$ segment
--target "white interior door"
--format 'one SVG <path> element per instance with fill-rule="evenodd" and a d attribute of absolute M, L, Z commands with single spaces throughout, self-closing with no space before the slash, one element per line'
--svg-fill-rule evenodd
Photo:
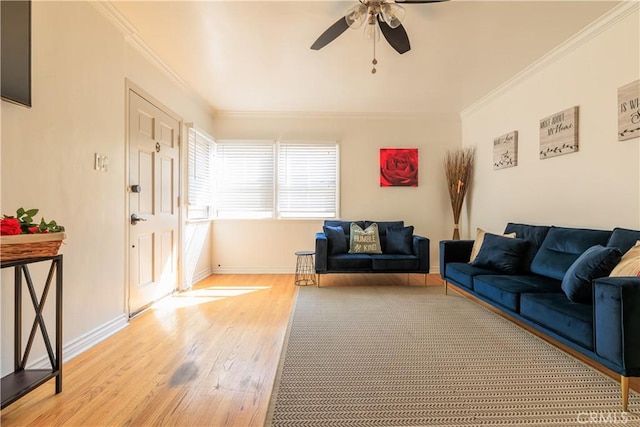
<path fill-rule="evenodd" d="M 139 95 L 131 89 L 129 95 L 129 277 L 129 315 L 132 316 L 177 288 L 177 265 L 179 214 L 178 208 L 179 170 L 179 139 L 180 121 Z"/>

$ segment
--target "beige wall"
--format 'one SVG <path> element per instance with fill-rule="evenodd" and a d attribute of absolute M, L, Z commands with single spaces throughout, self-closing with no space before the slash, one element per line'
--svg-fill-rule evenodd
<path fill-rule="evenodd" d="M 533 72 L 463 113 L 462 118 L 463 145 L 474 145 L 478 148 L 475 179 L 469 200 L 465 224 L 467 232 L 478 226 L 495 232 L 502 231 L 508 221 L 529 223 L 600 228 L 608 229 L 617 226 L 640 229 L 640 140 L 636 138 L 622 142 L 617 142 L 617 88 L 640 78 L 638 7 L 624 18 L 590 31 L 550 61 Z M 543 160 L 539 159 L 539 120 L 572 106 L 579 106 L 579 152 Z M 519 132 L 518 167 L 499 170 L 492 170 L 492 138 L 514 130 Z"/>
<path fill-rule="evenodd" d="M 433 272 L 438 270 L 437 241 L 450 236 L 453 221 L 446 188 L 442 162 L 447 149 L 460 146 L 460 122 L 457 114 L 419 117 L 405 117 L 389 115 L 295 115 L 233 114 L 217 115 L 215 137 L 219 139 L 325 140 L 340 141 L 340 194 L 341 218 L 349 220 L 404 220 L 407 225 L 414 225 L 416 233 L 431 238 L 431 263 Z M 234 221 L 214 221 L 213 232 L 213 269 L 220 272 L 292 272 L 295 266 L 294 251 L 313 249 L 315 232 L 321 231 L 322 221 L 268 220 Z M 379 148 L 406 147 L 419 149 L 419 187 L 379 187 Z"/>
<path fill-rule="evenodd" d="M 33 2 L 32 19 L 33 107 L 29 109 L 2 102 L 1 161 L 1 212 L 10 214 L 20 207 L 38 208 L 47 219 L 55 219 L 67 228 L 68 240 L 62 251 L 64 255 L 64 343 L 67 359 L 113 328 L 123 324 L 125 313 L 125 235 L 127 230 L 125 204 L 125 80 L 129 79 L 183 118 L 211 131 L 212 124 L 209 112 L 190 99 L 187 93 L 149 63 L 97 9 L 87 2 Z M 13 361 L 11 344 L 13 319 L 12 272 L 3 271 L 1 291 L 2 351 L 2 375 L 11 370 Z M 109 171 L 104 173 L 93 171 L 94 152 L 110 157 Z M 206 262 L 195 261 L 194 271 L 210 270 L 210 258 Z M 36 360 L 45 353 L 39 341 L 29 360 Z M 52 320 L 53 298 L 49 298 L 46 318 Z M 35 276 L 42 276 L 42 270 L 35 268 Z M 208 254 L 211 243 L 203 245 Z"/>

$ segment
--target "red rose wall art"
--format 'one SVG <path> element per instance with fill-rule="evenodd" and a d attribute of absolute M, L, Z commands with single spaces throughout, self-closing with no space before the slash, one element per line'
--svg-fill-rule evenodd
<path fill-rule="evenodd" d="M 403 149 L 389 148 L 380 149 L 380 187 L 399 186 L 403 186 L 418 187 L 418 149 L 414 148 Z"/>

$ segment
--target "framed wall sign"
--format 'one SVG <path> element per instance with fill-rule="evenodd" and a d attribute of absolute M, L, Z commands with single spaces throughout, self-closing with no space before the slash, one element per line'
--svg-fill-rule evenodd
<path fill-rule="evenodd" d="M 507 168 L 517 166 L 517 149 L 518 131 L 513 131 L 493 139 L 493 166 L 494 170 Z"/>
<path fill-rule="evenodd" d="M 540 120 L 540 159 L 544 159 L 571 153 L 578 151 L 578 106 L 575 106 L 549 116 Z"/>
<path fill-rule="evenodd" d="M 618 88 L 618 141 L 622 141 L 634 138 L 640 137 L 640 79 Z"/>

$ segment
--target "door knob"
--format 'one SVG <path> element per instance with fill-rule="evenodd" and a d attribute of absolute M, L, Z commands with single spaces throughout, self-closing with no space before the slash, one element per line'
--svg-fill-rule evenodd
<path fill-rule="evenodd" d="M 136 213 L 132 213 L 130 218 L 131 224 L 131 225 L 135 225 L 140 221 L 147 221 L 147 219 L 139 217 L 138 217 Z"/>
<path fill-rule="evenodd" d="M 134 193 L 140 193 L 141 191 L 141 186 L 139 185 L 131 185 L 131 191 Z"/>

